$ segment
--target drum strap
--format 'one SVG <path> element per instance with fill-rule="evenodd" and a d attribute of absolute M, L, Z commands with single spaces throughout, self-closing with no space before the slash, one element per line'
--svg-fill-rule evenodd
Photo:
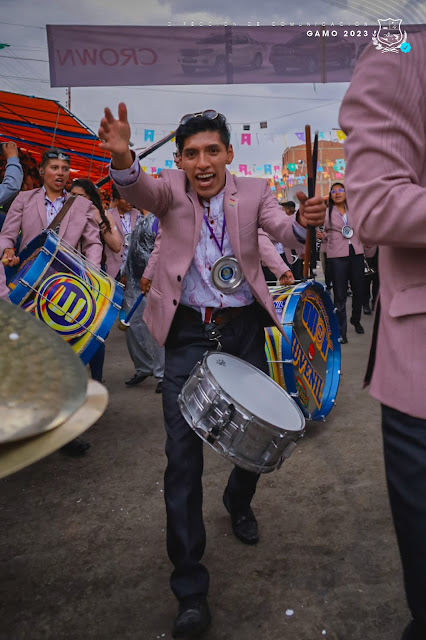
<path fill-rule="evenodd" d="M 50 230 L 50 229 L 54 231 L 58 229 L 63 219 L 68 211 L 71 207 L 75 200 L 77 196 L 73 195 L 67 199 L 65 203 L 61 209 L 49 225 L 46 230 Z"/>

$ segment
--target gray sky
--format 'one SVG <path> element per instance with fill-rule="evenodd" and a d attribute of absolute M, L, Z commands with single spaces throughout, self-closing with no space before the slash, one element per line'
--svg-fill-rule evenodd
<path fill-rule="evenodd" d="M 0 50 L 0 89 L 20 93 L 56 99 L 66 106 L 66 90 L 50 88 L 45 24 L 148 25 L 167 26 L 170 21 L 175 26 L 202 21 L 221 25 L 226 21 L 244 25 L 259 21 L 261 25 L 270 25 L 272 21 L 319 22 L 343 22 L 349 26 L 358 20 L 376 24 L 377 18 L 400 18 L 405 22 L 425 22 L 426 2 L 386 0 L 300 0 L 290 5 L 279 0 L 214 0 L 210 9 L 201 9 L 199 0 L 78 0 L 71 2 L 44 0 L 0 0 L 2 8 L 0 24 L 0 42 L 10 44 L 9 48 Z M 252 134 L 258 132 L 260 145 L 253 134 L 251 147 L 237 147 L 233 168 L 240 164 L 279 163 L 286 142 L 290 145 L 300 143 L 293 132 L 303 131 L 306 123 L 326 134 L 338 125 L 339 104 L 348 86 L 344 82 L 327 84 L 213 85 L 180 87 L 121 87 L 73 88 L 71 92 L 71 111 L 96 132 L 105 104 L 115 111 L 120 100 L 127 102 L 135 147 L 146 147 L 143 137 L 145 127 L 164 134 L 174 127 L 182 114 L 212 108 L 222 112 L 227 116 L 235 135 L 239 138 L 243 123 L 252 123 Z M 171 143 L 155 153 L 147 165 L 164 166 L 165 159 L 171 159 L 173 147 Z M 258 123 L 262 120 L 268 121 L 268 129 L 260 132 Z"/>

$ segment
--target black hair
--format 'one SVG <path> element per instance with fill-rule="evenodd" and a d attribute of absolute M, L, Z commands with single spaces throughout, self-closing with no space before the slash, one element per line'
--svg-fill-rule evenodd
<path fill-rule="evenodd" d="M 336 182 L 331 185 L 328 198 L 329 206 L 328 210 L 329 214 L 329 220 L 330 218 L 332 209 L 335 203 L 332 199 L 331 194 L 332 196 L 331 192 L 334 187 L 338 185 L 344 188 L 345 190 L 345 185 L 341 182 Z M 345 209 L 347 206 L 347 200 L 345 203 Z"/>
<path fill-rule="evenodd" d="M 53 147 L 48 149 L 43 153 L 41 160 L 40 167 L 40 168 L 44 168 L 47 165 L 48 161 L 52 159 L 48 156 L 53 153 L 59 155 L 59 154 L 63 154 L 68 156 L 68 160 L 65 161 L 70 165 L 69 153 L 58 148 Z"/>
<path fill-rule="evenodd" d="M 296 208 L 296 203 L 293 201 L 289 201 L 285 203 L 284 206 L 289 208 L 292 207 Z"/>
<path fill-rule="evenodd" d="M 224 146 L 228 150 L 230 143 L 230 137 L 231 135 L 230 128 L 223 114 L 218 113 L 217 117 L 213 119 L 209 119 L 205 117 L 199 116 L 192 118 L 185 124 L 179 125 L 175 135 L 177 148 L 180 154 L 182 155 L 185 139 L 198 133 L 206 131 L 217 131 Z"/>
<path fill-rule="evenodd" d="M 71 189 L 75 186 L 83 189 L 94 205 L 98 210 L 101 216 L 101 218 L 106 227 L 109 232 L 111 232 L 111 226 L 109 221 L 104 211 L 101 198 L 99 192 L 93 182 L 88 179 L 77 179 L 72 182 Z"/>

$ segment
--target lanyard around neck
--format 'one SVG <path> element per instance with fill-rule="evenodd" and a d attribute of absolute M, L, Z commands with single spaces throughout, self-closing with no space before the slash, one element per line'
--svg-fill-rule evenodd
<path fill-rule="evenodd" d="M 223 215 L 222 234 L 221 238 L 221 242 L 219 243 L 218 239 L 214 231 L 209 222 L 205 212 L 203 212 L 203 217 L 212 236 L 222 256 L 223 254 L 224 239 L 225 235 L 226 223 L 225 213 Z"/>

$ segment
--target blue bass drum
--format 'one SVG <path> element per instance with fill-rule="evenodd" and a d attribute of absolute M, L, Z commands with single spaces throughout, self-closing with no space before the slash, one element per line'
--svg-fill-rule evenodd
<path fill-rule="evenodd" d="M 324 420 L 334 405 L 339 383 L 341 364 L 341 353 L 338 324 L 332 300 L 321 284 L 310 281 L 287 287 L 276 287 L 270 288 L 277 314 L 289 342 L 286 341 L 276 327 L 266 327 L 265 332 L 265 348 L 271 378 L 286 390 L 289 395 L 296 401 L 308 420 Z"/>
<path fill-rule="evenodd" d="M 121 308 L 123 297 L 123 287 L 107 274 L 99 270 L 54 232 L 50 230 L 34 238 L 19 254 L 20 262 L 16 267 L 6 269 L 7 284 L 10 290 L 9 300 L 35 316 L 61 335 L 71 346 L 84 363 L 88 363 L 98 348 L 105 340 Z"/>

